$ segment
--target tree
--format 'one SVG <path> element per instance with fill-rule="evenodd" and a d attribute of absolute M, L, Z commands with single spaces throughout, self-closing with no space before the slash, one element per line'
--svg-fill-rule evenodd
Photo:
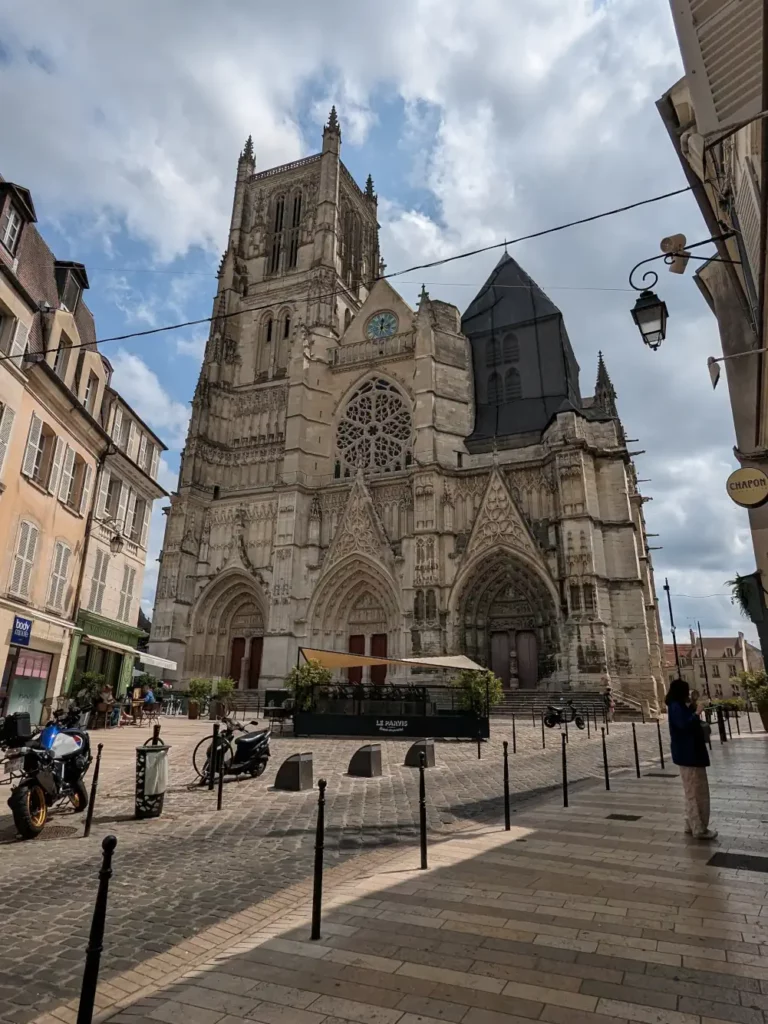
<path fill-rule="evenodd" d="M 451 684 L 459 690 L 458 701 L 460 709 L 480 715 L 487 715 L 494 706 L 501 702 L 503 695 L 503 689 L 501 681 L 491 670 L 478 671 L 465 669 L 451 679 Z"/>
<path fill-rule="evenodd" d="M 299 666 L 295 666 L 288 675 L 285 681 L 285 686 L 291 693 L 294 703 L 295 710 L 305 710 L 311 703 L 313 687 L 320 686 L 328 686 L 332 681 L 332 673 L 315 660 L 308 660 Z"/>

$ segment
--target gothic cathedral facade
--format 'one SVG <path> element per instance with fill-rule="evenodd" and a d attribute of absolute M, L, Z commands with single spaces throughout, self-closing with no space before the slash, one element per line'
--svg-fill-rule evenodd
<path fill-rule="evenodd" d="M 423 293 L 414 311 L 383 277 L 378 245 L 377 202 L 371 178 L 361 190 L 340 160 L 341 132 L 334 109 L 324 130 L 322 153 L 257 173 L 250 138 L 240 156 L 228 245 L 220 266 L 212 325 L 194 398 L 178 486 L 168 510 L 149 650 L 178 663 L 177 678 L 232 676 L 242 688 L 280 686 L 302 646 L 394 657 L 461 652 L 494 669 L 508 688 L 596 689 L 605 684 L 656 704 L 664 681 L 656 595 L 636 474 L 615 405 L 615 394 L 601 357 L 594 397 L 581 398 L 576 360 L 559 309 L 506 253 L 466 312 Z M 402 666 L 389 666 L 390 677 L 405 678 Z"/>

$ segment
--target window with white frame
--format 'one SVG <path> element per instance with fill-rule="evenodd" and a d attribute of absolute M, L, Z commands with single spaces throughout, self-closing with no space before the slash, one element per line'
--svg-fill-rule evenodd
<path fill-rule="evenodd" d="M 144 544 L 145 529 L 146 521 L 148 517 L 149 505 L 145 498 L 137 497 L 132 518 L 131 531 L 129 536 L 132 541 L 138 544 Z"/>
<path fill-rule="evenodd" d="M 83 404 L 90 413 L 94 413 L 99 381 L 97 375 L 90 371 L 88 378 L 83 400 Z"/>
<path fill-rule="evenodd" d="M 54 371 L 61 380 L 65 379 L 72 347 L 72 343 L 66 336 L 62 334 L 59 340 L 54 363 Z"/>
<path fill-rule="evenodd" d="M 62 541 L 56 541 L 54 549 L 47 602 L 48 607 L 60 612 L 63 607 L 67 583 L 71 551 L 70 547 Z"/>
<path fill-rule="evenodd" d="M 60 298 L 60 306 L 74 315 L 78 304 L 82 289 L 78 279 L 72 271 L 68 271 L 62 283 Z"/>
<path fill-rule="evenodd" d="M 29 325 L 5 313 L 0 313 L 0 350 L 4 354 L 9 355 L 16 366 L 20 367 L 27 348 Z"/>
<path fill-rule="evenodd" d="M 58 481 L 58 477 L 64 443 L 62 439 L 57 437 L 50 425 L 44 422 L 42 418 L 33 413 L 31 417 L 21 471 L 23 475 L 41 487 L 55 492 Z"/>
<path fill-rule="evenodd" d="M 22 519 L 19 527 L 9 586 L 10 593 L 18 597 L 29 598 L 31 578 L 34 565 L 39 535 L 39 528 L 33 523 Z"/>
<path fill-rule="evenodd" d="M 126 564 L 124 566 L 118 613 L 118 619 L 125 622 L 129 622 L 131 617 L 131 611 L 136 574 L 136 568 Z"/>
<path fill-rule="evenodd" d="M 15 416 L 14 410 L 0 402 L 0 477 L 1 479 L 7 454 Z"/>
<path fill-rule="evenodd" d="M 10 253 L 15 254 L 17 248 L 22 225 L 22 217 L 12 203 L 7 203 L 0 225 L 0 240 L 5 247 Z"/>
<path fill-rule="evenodd" d="M 105 550 L 97 548 L 95 556 L 93 573 L 91 579 L 91 584 L 89 597 L 88 608 L 95 613 L 100 614 L 102 610 L 103 599 L 105 590 L 110 556 Z"/>

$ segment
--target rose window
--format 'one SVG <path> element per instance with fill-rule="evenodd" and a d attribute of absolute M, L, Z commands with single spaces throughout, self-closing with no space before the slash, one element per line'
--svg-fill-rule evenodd
<path fill-rule="evenodd" d="M 396 387 L 385 380 L 378 379 L 365 381 L 350 398 L 337 429 L 337 456 L 335 470 L 335 477 L 349 477 L 359 469 L 370 472 L 394 472 L 405 469 L 412 461 L 412 428 L 410 412 L 402 396 Z"/>

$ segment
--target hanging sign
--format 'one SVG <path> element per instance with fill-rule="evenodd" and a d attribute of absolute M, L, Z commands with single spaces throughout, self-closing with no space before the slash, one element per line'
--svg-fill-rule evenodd
<path fill-rule="evenodd" d="M 11 644 L 23 646 L 28 646 L 31 638 L 32 620 L 15 615 L 11 638 Z"/>
<path fill-rule="evenodd" d="M 729 495 L 734 502 L 741 507 L 748 508 L 757 508 L 768 501 L 768 477 L 762 470 L 751 468 L 742 468 L 733 472 L 728 478 L 726 486 Z"/>

